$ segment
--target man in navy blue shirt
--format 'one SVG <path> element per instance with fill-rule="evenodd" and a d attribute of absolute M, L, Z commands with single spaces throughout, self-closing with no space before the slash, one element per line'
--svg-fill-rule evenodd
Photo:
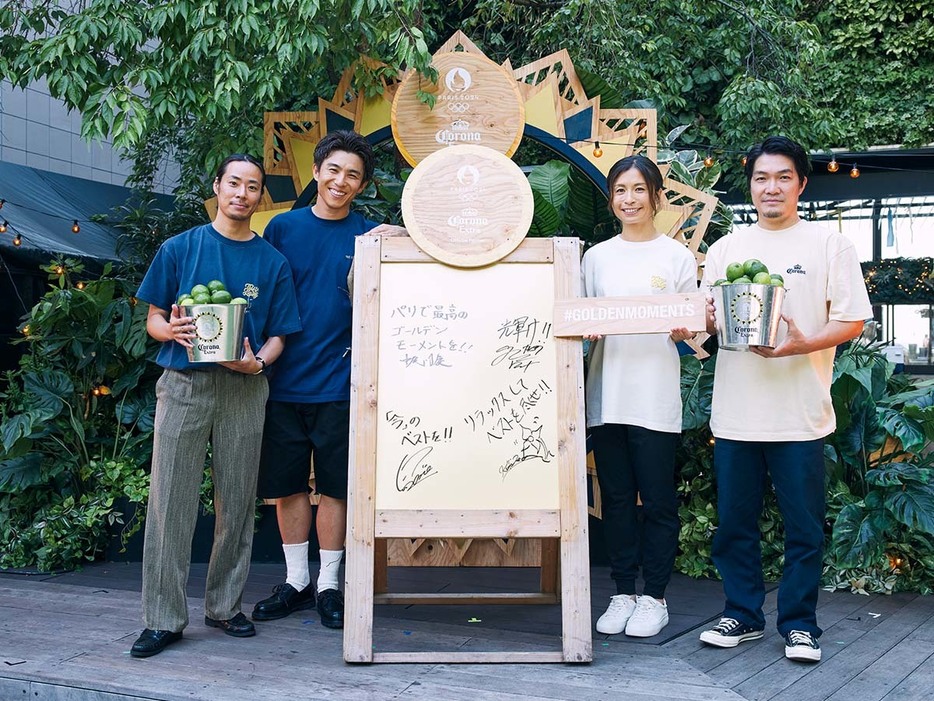
<path fill-rule="evenodd" d="M 273 620 L 316 605 L 323 626 L 342 629 L 344 604 L 338 581 L 346 530 L 349 437 L 350 359 L 352 312 L 348 280 L 357 236 L 364 234 L 393 235 L 406 234 L 401 227 L 374 224 L 350 207 L 374 175 L 374 157 L 371 145 L 359 134 L 343 131 L 328 133 L 317 145 L 314 154 L 314 176 L 318 187 L 315 204 L 278 215 L 268 224 L 263 237 L 286 256 L 292 269 L 303 321 L 303 331 L 291 337 L 270 381 L 270 399 L 267 408 L 258 492 L 261 498 L 275 499 L 287 570 L 286 581 L 276 586 L 271 597 L 257 603 L 252 613 L 254 620 Z M 321 563 L 316 586 L 312 586 L 308 563 L 309 537 L 312 520 L 308 481 L 312 456 L 314 460 L 315 489 L 320 496 L 315 522 Z"/>
<path fill-rule="evenodd" d="M 252 546 L 256 479 L 268 386 L 263 370 L 280 356 L 285 336 L 301 329 L 291 272 L 283 255 L 250 230 L 250 218 L 259 203 L 266 177 L 261 162 L 240 153 L 224 160 L 212 185 L 219 205 L 214 220 L 163 242 L 136 295 L 148 303 L 147 332 L 162 344 L 156 360 L 165 370 L 158 381 L 150 493 L 145 529 L 142 600 L 145 629 L 130 649 L 133 657 L 150 657 L 181 638 L 188 619 L 185 590 L 207 446 L 211 440 L 217 526 L 211 553 L 205 592 L 205 624 L 238 638 L 255 635 L 255 628 L 240 610 Z M 244 316 L 243 354 L 241 360 L 215 363 L 191 363 L 187 352 L 196 337 L 193 317 L 183 316 L 176 302 L 180 293 L 212 280 L 221 280 L 231 292 L 249 299 Z"/>

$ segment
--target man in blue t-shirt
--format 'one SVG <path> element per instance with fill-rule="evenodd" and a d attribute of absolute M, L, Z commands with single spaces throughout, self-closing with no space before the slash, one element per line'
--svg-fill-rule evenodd
<path fill-rule="evenodd" d="M 293 281 L 286 258 L 250 229 L 250 218 L 260 201 L 265 179 L 262 163 L 240 153 L 227 158 L 219 168 L 213 186 L 219 208 L 213 222 L 172 237 L 162 244 L 136 295 L 149 304 L 147 332 L 162 344 L 156 361 L 165 369 L 157 384 L 151 482 L 144 541 L 142 604 L 145 629 L 130 649 L 133 657 L 151 657 L 180 639 L 188 618 L 185 589 L 208 440 L 212 446 L 212 471 L 217 522 L 208 571 L 204 603 L 206 625 L 236 637 L 254 636 L 255 628 L 240 610 L 252 547 L 256 479 L 268 385 L 263 370 L 280 356 L 286 335 L 301 330 Z M 177 302 L 181 291 L 218 279 L 231 291 L 246 299 L 242 359 L 230 362 L 190 363 L 188 353 L 196 338 L 194 318 L 182 315 Z"/>
<path fill-rule="evenodd" d="M 362 234 L 405 235 L 401 226 L 377 225 L 351 209 L 351 203 L 373 177 L 374 157 L 371 145 L 360 135 L 349 131 L 331 132 L 317 144 L 314 155 L 314 173 L 318 195 L 314 205 L 277 215 L 266 228 L 263 237 L 286 256 L 291 266 L 304 324 L 302 332 L 291 337 L 271 378 L 258 490 L 259 497 L 276 500 L 278 522 L 287 566 L 286 582 L 275 587 L 270 597 L 255 604 L 253 620 L 274 620 L 316 605 L 323 626 L 342 629 L 345 608 L 337 577 L 343 555 L 346 526 L 349 437 L 350 357 L 352 313 L 348 280 L 357 236 Z M 315 488 L 320 497 L 315 520 L 321 563 L 316 587 L 311 584 L 308 556 L 312 511 L 308 496 L 311 456 L 314 460 Z"/>

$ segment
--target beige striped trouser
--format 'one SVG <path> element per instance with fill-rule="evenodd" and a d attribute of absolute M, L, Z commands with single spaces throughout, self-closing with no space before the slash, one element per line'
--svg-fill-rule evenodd
<path fill-rule="evenodd" d="M 213 448 L 212 465 L 216 522 L 205 590 L 205 615 L 218 620 L 230 619 L 239 612 L 251 557 L 257 477 L 268 385 L 264 375 L 246 375 L 215 366 L 205 370 L 182 371 L 166 370 L 158 381 L 151 482 L 144 540 L 142 604 L 144 625 L 153 630 L 180 631 L 189 623 L 185 590 L 189 573 L 192 542 L 199 506 L 199 492 L 209 438 Z"/>

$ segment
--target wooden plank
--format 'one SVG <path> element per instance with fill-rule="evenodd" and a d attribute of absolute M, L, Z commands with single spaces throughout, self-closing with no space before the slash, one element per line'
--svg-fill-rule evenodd
<path fill-rule="evenodd" d="M 464 653 L 442 652 L 395 652 L 373 653 L 373 662 L 416 663 L 428 664 L 449 663 L 459 664 L 518 663 L 560 663 L 565 661 L 563 653 L 559 651 L 551 652 L 520 652 L 499 651 L 495 652 L 468 652 Z"/>
<path fill-rule="evenodd" d="M 706 293 L 682 293 L 677 294 L 565 299 L 558 298 L 555 303 L 554 335 L 558 337 L 577 337 L 590 334 L 600 335 L 654 333 L 667 332 L 674 328 L 685 327 L 691 331 L 700 332 L 706 328 Z"/>
<path fill-rule="evenodd" d="M 400 236 L 398 237 L 388 237 L 384 239 L 381 252 L 381 261 L 385 263 L 437 263 L 438 261 L 418 247 L 411 237 Z M 498 261 L 498 264 L 505 263 L 549 263 L 553 261 L 553 247 L 550 239 L 532 238 L 526 238 L 516 249 Z"/>
<path fill-rule="evenodd" d="M 359 236 L 355 245 L 354 327 L 354 343 L 352 357 L 350 451 L 349 460 L 348 527 L 346 546 L 346 588 L 344 639 L 344 659 L 349 662 L 367 662 L 372 660 L 373 595 L 375 546 L 374 541 L 377 402 L 377 384 L 380 280 L 379 267 L 381 237 Z"/>
<path fill-rule="evenodd" d="M 540 590 L 544 593 L 554 594 L 560 601 L 560 562 L 559 558 L 560 548 L 560 541 L 556 539 L 542 539 L 541 547 Z"/>
<path fill-rule="evenodd" d="M 374 592 L 379 593 L 383 593 L 388 591 L 388 542 L 384 539 L 379 538 L 375 541 L 374 554 L 374 565 L 375 569 L 374 576 Z"/>
<path fill-rule="evenodd" d="M 909 636 L 882 654 L 878 659 L 829 697 L 826 701 L 851 701 L 855 699 L 862 701 L 880 701 L 895 687 L 908 678 L 917 668 L 934 655 L 934 643 L 916 639 Z"/>
<path fill-rule="evenodd" d="M 885 701 L 907 701 L 915 699 L 930 699 L 931 691 L 934 686 L 934 656 L 930 656 L 907 677 L 899 683 L 884 697 Z"/>
<path fill-rule="evenodd" d="M 558 603 L 557 595 L 544 593 L 442 593 L 386 593 L 375 596 L 375 604 L 415 605 L 420 604 L 424 605 L 443 604 L 474 604 L 478 605 L 499 604 L 524 605 L 554 604 Z"/>
<path fill-rule="evenodd" d="M 872 635 L 863 635 L 846 647 L 845 654 L 838 654 L 820 664 L 822 674 L 805 676 L 773 697 L 778 701 L 822 701 L 845 685 L 873 663 L 886 651 L 893 647 L 917 628 L 921 621 L 934 616 L 934 597 L 914 597 L 910 604 L 890 615 L 876 620 L 881 621 L 874 626 Z"/>
<path fill-rule="evenodd" d="M 559 465 L 559 487 L 561 522 L 561 559 L 562 638 L 564 660 L 568 662 L 589 662 L 593 659 L 591 628 L 589 551 L 586 479 L 586 460 L 582 345 L 578 340 L 556 339 L 557 376 L 559 405 L 557 458 Z M 571 238 L 555 238 L 555 298 L 570 299 L 580 295 L 580 240 Z"/>
<path fill-rule="evenodd" d="M 377 510 L 375 518 L 375 533 L 377 538 L 553 538 L 559 537 L 560 521 L 559 513 L 554 510 L 517 510 L 513 511 L 497 510 L 410 510 L 388 510 Z"/>

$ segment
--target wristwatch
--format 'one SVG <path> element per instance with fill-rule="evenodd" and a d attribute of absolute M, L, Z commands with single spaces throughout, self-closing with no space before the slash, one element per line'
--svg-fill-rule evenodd
<path fill-rule="evenodd" d="M 257 360 L 261 366 L 259 370 L 252 374 L 257 375 L 262 374 L 266 368 L 266 364 L 265 360 L 261 357 L 257 355 L 254 360 Z"/>

